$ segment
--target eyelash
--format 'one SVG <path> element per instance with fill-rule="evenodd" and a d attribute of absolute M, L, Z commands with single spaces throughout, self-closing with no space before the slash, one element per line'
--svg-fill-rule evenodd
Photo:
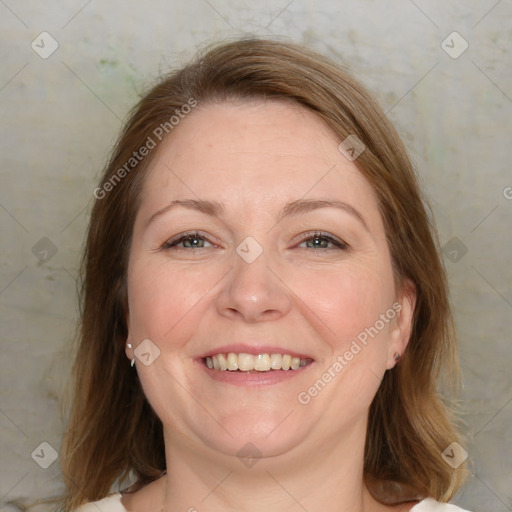
<path fill-rule="evenodd" d="M 318 248 L 313 250 L 320 251 L 328 251 L 335 248 L 345 250 L 349 248 L 349 245 L 326 233 L 315 231 L 316 232 L 311 232 L 301 235 L 299 244 L 316 239 L 323 239 L 334 245 L 334 247 L 328 248 Z M 177 245 L 188 240 L 199 239 L 214 245 L 216 245 L 209 241 L 207 237 L 196 231 L 184 233 L 173 239 L 166 241 L 162 246 L 162 250 L 168 250 L 178 246 Z M 187 248 L 181 247 L 182 250 L 193 249 L 202 249 L 202 247 L 196 248 Z"/>
<path fill-rule="evenodd" d="M 349 246 L 344 242 L 328 234 L 323 232 L 316 231 L 312 233 L 306 233 L 301 235 L 301 239 L 300 243 L 306 242 L 310 240 L 319 239 L 323 239 L 334 245 L 334 248 L 320 248 L 314 250 L 319 251 L 327 251 L 331 250 L 335 248 L 337 249 L 346 250 Z"/>
<path fill-rule="evenodd" d="M 162 249 L 167 249 L 168 250 L 187 240 L 200 239 L 208 242 L 212 244 L 207 238 L 207 237 L 196 231 L 190 231 L 192 232 L 187 232 L 179 235 L 173 239 L 168 240 L 162 245 Z M 181 249 L 185 250 L 190 249 L 195 249 L 193 248 L 186 248 L 182 247 L 178 249 Z M 198 248 L 201 249 L 203 248 Z"/>

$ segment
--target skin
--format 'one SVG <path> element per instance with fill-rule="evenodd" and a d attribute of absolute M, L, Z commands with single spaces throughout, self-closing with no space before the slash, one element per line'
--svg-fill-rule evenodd
<path fill-rule="evenodd" d="M 294 104 L 281 101 L 249 101 L 201 106 L 184 119 L 160 148 L 145 182 L 133 234 L 128 274 L 129 330 L 127 356 L 130 360 L 140 342 L 149 338 L 161 352 L 149 367 L 136 360 L 136 367 L 146 396 L 163 423 L 166 451 L 167 475 L 122 500 L 128 511 L 166 510 L 237 511 L 376 511 L 393 509 L 375 502 L 363 484 L 363 459 L 368 410 L 385 372 L 393 370 L 395 353 L 403 354 L 409 338 L 415 298 L 411 286 L 396 289 L 384 228 L 373 189 L 355 165 L 338 151 L 339 138 L 318 116 Z M 196 357 L 226 343 L 260 342 L 290 348 L 313 357 L 315 362 L 290 379 L 270 386 L 242 387 L 214 381 L 199 367 Z M 397 301 L 403 308 L 308 404 L 300 404 L 296 396 L 311 387 L 364 329 L 372 325 Z M 364 223 L 348 211 L 328 206 L 278 220 L 283 205 L 301 199 L 338 200 L 347 203 L 361 213 Z M 225 209 L 219 217 L 178 205 L 147 221 L 174 200 L 220 201 Z M 253 263 L 246 263 L 235 250 L 248 235 L 254 238 L 264 251 Z M 252 467 L 245 466 L 236 453 L 250 441 L 262 455 Z M 181 233 L 198 230 L 206 240 L 194 238 L 195 247 L 164 245 Z M 313 238 L 318 230 L 348 244 L 341 248 L 323 238 Z M 413 503 L 394 509 L 407 511 Z M 309 242 L 300 237 L 309 232 Z"/>

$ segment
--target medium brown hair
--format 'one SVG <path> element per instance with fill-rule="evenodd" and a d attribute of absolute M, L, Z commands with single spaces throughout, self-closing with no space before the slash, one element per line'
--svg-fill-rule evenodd
<path fill-rule="evenodd" d="M 342 140 L 353 134 L 367 147 L 355 162 L 375 190 L 390 249 L 396 283 L 401 286 L 407 279 L 414 284 L 417 296 L 409 345 L 398 366 L 386 372 L 370 408 L 364 462 L 365 480 L 374 497 L 385 503 L 396 503 L 416 496 L 448 501 L 461 484 L 462 470 L 453 470 L 440 455 L 458 437 L 437 384 L 440 377 L 458 375 L 457 355 L 445 273 L 431 216 L 422 197 L 410 159 L 395 129 L 366 89 L 338 65 L 304 47 L 272 40 L 246 39 L 214 46 L 183 68 L 165 77 L 142 98 L 131 114 L 102 177 L 100 188 L 109 191 L 94 202 L 83 261 L 81 304 L 81 329 L 74 368 L 73 404 L 62 448 L 62 467 L 67 490 L 65 510 L 73 510 L 83 502 L 99 500 L 110 493 L 112 486 L 134 471 L 140 488 L 164 474 L 166 467 L 162 424 L 144 395 L 137 373 L 127 361 L 124 348 L 127 337 L 127 267 L 134 222 L 145 175 L 158 149 L 152 151 L 111 186 L 106 186 L 141 146 L 184 105 L 197 100 L 198 105 L 257 98 L 293 101 L 320 116 Z"/>

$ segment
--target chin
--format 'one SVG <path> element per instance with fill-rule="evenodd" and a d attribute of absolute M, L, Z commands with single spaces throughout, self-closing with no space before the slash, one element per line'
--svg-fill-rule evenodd
<path fill-rule="evenodd" d="M 243 457 L 268 457 L 281 455 L 299 444 L 301 436 L 297 428 L 297 422 L 289 423 L 285 419 L 287 415 L 293 416 L 291 407 L 289 410 L 267 414 L 255 412 L 243 415 L 235 413 L 220 423 L 222 427 L 211 429 L 205 441 L 212 448 L 231 456 Z"/>

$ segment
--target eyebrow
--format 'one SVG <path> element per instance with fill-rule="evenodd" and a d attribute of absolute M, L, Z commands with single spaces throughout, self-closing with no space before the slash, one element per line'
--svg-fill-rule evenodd
<path fill-rule="evenodd" d="M 368 232 L 370 231 L 366 222 L 362 214 L 355 208 L 351 205 L 343 201 L 333 200 L 299 199 L 286 204 L 283 208 L 278 219 L 278 222 L 289 216 L 304 214 L 318 209 L 331 207 L 342 210 L 350 214 L 358 220 Z M 214 217 L 220 217 L 224 211 L 224 205 L 216 201 L 209 201 L 201 200 L 188 199 L 184 200 L 173 200 L 163 208 L 152 214 L 147 223 L 147 226 L 156 219 L 177 206 L 198 211 Z"/>

